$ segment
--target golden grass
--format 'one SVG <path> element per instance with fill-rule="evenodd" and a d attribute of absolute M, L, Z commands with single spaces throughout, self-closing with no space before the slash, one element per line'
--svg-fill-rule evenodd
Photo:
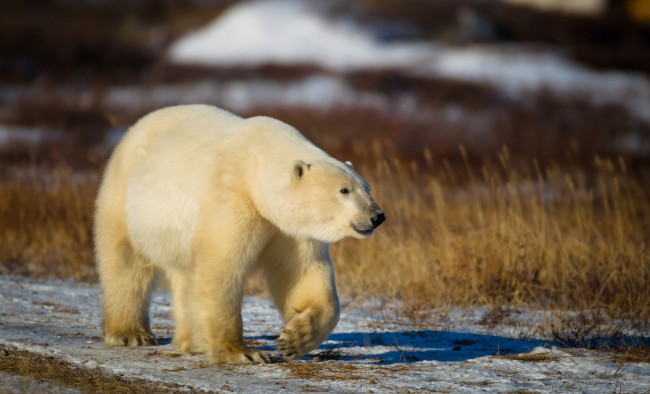
<path fill-rule="evenodd" d="M 650 233 L 650 202 L 642 181 L 629 174 L 623 161 L 595 159 L 592 174 L 582 170 L 563 170 L 553 165 L 545 169 L 533 166 L 530 174 L 511 163 L 505 149 L 498 167 L 486 165 L 479 171 L 468 166 L 459 170 L 443 164 L 442 168 L 384 160 L 358 170 L 370 180 L 375 198 L 386 211 L 388 221 L 367 242 L 345 241 L 332 247 L 339 287 L 355 296 L 376 295 L 399 298 L 416 309 L 451 304 L 508 304 L 546 306 L 565 309 L 584 309 L 601 308 L 621 316 L 643 319 L 650 317 L 650 280 L 650 253 L 647 246 Z"/>
<path fill-rule="evenodd" d="M 509 354 L 501 357 L 506 359 L 525 362 L 530 362 L 534 363 L 541 362 L 554 362 L 559 360 L 559 356 L 547 353 L 524 353 L 520 354 Z"/>
<path fill-rule="evenodd" d="M 374 197 L 386 212 L 387 220 L 368 241 L 346 240 L 332 246 L 331 256 L 334 260 L 339 290 L 346 296 L 396 298 L 402 300 L 402 313 L 414 319 L 426 319 L 429 308 L 447 305 L 523 305 L 574 310 L 598 310 L 608 315 L 646 322 L 650 317 L 650 252 L 647 247 L 650 234 L 650 204 L 643 177 L 629 172 L 623 160 L 597 159 L 586 169 L 549 165 L 544 168 L 532 162 L 529 169 L 511 162 L 506 149 L 495 164 L 485 163 L 482 167 L 434 162 L 426 152 L 422 164 L 386 159 L 382 146 L 376 146 L 372 156 L 354 165 L 372 184 Z M 50 276 L 95 281 L 91 227 L 94 198 L 99 177 L 97 172 L 78 173 L 64 167 L 9 172 L 6 168 L 0 186 L 0 272 L 38 277 Z M 251 288 L 259 291 L 261 283 L 257 279 Z"/>
<path fill-rule="evenodd" d="M 0 179 L 0 257 L 0 272 L 35 277 L 47 277 L 72 278 L 77 280 L 94 281 L 97 277 L 94 265 L 92 230 L 93 207 L 99 178 L 95 172 L 85 173 L 73 172 L 70 168 L 60 166 L 53 168 L 32 167 L 25 169 L 7 169 Z"/>
<path fill-rule="evenodd" d="M 294 377 L 299 379 L 324 380 L 364 380 L 368 378 L 359 369 L 359 367 L 353 364 L 348 364 L 321 362 L 288 362 L 275 364 L 290 373 Z"/>
<path fill-rule="evenodd" d="M 20 392 L 38 392 L 44 388 L 36 383 L 48 383 L 50 388 L 56 388 L 60 391 L 100 392 L 123 393 L 169 393 L 178 391 L 179 387 L 172 384 L 154 384 L 145 380 L 133 379 L 125 379 L 118 376 L 112 376 L 98 369 L 79 368 L 52 356 L 44 356 L 26 351 L 0 346 L 0 371 L 23 377 L 25 378 L 23 387 L 19 388 Z"/>
<path fill-rule="evenodd" d="M 639 346 L 635 344 L 626 345 L 626 347 L 616 348 L 618 349 L 606 349 L 611 353 L 615 355 L 615 359 L 617 363 L 650 363 L 650 346 L 647 345 L 643 346 Z"/>

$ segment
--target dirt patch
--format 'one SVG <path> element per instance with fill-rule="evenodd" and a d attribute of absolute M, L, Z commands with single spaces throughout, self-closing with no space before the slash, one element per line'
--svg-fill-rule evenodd
<path fill-rule="evenodd" d="M 554 362 L 559 360 L 559 356 L 548 353 L 526 353 L 522 354 L 510 354 L 502 357 L 510 360 L 513 360 L 525 362 Z"/>
<path fill-rule="evenodd" d="M 144 380 L 128 379 L 106 373 L 99 369 L 81 369 L 54 357 L 38 355 L 27 351 L 18 350 L 5 346 L 0 346 L 0 371 L 15 375 L 44 381 L 70 389 L 74 389 L 86 392 L 144 393 L 167 393 L 176 392 L 182 387 L 167 384 L 163 386 L 159 383 L 153 384 Z"/>
<path fill-rule="evenodd" d="M 350 364 L 334 364 L 324 363 L 302 362 L 289 362 L 287 363 L 277 364 L 287 371 L 293 376 L 300 379 L 317 380 L 334 380 L 338 381 L 363 380 L 368 378 L 366 370 L 360 370 L 357 366 Z"/>

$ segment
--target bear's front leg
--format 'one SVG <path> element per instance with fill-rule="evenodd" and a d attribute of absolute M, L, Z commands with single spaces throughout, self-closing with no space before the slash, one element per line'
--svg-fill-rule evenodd
<path fill-rule="evenodd" d="M 264 254 L 265 264 L 265 273 L 273 297 L 285 320 L 285 324 L 277 342 L 278 349 L 285 357 L 293 359 L 300 357 L 319 346 L 326 339 L 338 322 L 340 310 L 334 279 L 333 267 L 330 261 L 326 244 L 314 241 L 302 241 L 292 240 L 285 237 L 276 237 Z M 282 246 L 278 247 L 279 242 Z"/>
<path fill-rule="evenodd" d="M 288 319 L 277 342 L 278 350 L 286 357 L 292 359 L 300 357 L 317 348 L 329 335 L 338 322 L 339 314 L 338 302 L 328 302 L 328 305 L 312 305 L 303 310 L 294 307 L 295 313 Z"/>
<path fill-rule="evenodd" d="M 238 271 L 231 266 L 237 262 L 216 258 L 204 264 L 199 263 L 194 269 L 191 307 L 193 311 L 196 328 L 196 349 L 204 353 L 208 362 L 212 364 L 247 364 L 272 362 L 270 353 L 245 346 L 243 339 L 243 327 L 241 313 L 243 287 L 246 274 Z"/>

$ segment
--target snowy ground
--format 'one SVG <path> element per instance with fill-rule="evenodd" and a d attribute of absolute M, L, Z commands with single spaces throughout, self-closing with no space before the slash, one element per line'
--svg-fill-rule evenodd
<path fill-rule="evenodd" d="M 0 346 L 59 358 L 79 368 L 97 368 L 111 375 L 148 380 L 158 384 L 198 390 L 229 391 L 289 392 L 323 390 L 342 392 L 362 391 L 399 392 L 438 390 L 461 392 L 490 391 L 644 392 L 650 389 L 650 365 L 642 363 L 616 364 L 608 355 L 599 352 L 558 347 L 547 341 L 527 335 L 545 313 L 532 311 L 520 312 L 508 326 L 488 328 L 477 323 L 486 310 L 452 313 L 438 323 L 441 328 L 415 328 L 389 316 L 390 306 L 369 303 L 344 305 L 340 324 L 320 349 L 297 361 L 267 365 L 221 367 L 205 365 L 200 355 L 185 355 L 174 352 L 169 343 L 173 334 L 169 295 L 165 292 L 156 293 L 152 307 L 152 324 L 154 332 L 162 339 L 163 345 L 155 347 L 127 348 L 104 348 L 101 342 L 100 292 L 99 288 L 52 281 L 42 284 L 35 284 L 25 279 L 0 276 Z M 248 296 L 244 308 L 245 339 L 254 346 L 275 351 L 274 340 L 281 326 L 280 316 L 266 299 Z M 2 372 L 0 390 L 16 380 Z"/>
<path fill-rule="evenodd" d="M 424 41 L 405 41 L 385 42 L 374 36 L 372 32 L 347 19 L 330 17 L 321 3 L 290 0 L 272 1 L 259 0 L 242 2 L 230 8 L 210 24 L 181 38 L 171 46 L 168 55 L 172 62 L 184 64 L 200 64 L 212 66 L 231 66 L 273 64 L 309 64 L 340 71 L 368 69 L 392 69 L 415 75 L 442 77 L 456 80 L 487 83 L 499 88 L 504 94 L 518 98 L 543 90 L 561 97 L 578 97 L 587 99 L 596 105 L 623 104 L 640 119 L 650 122 L 650 82 L 643 74 L 618 71 L 598 72 L 571 61 L 557 51 L 539 48 L 532 50 L 519 46 L 482 46 L 452 47 Z"/>

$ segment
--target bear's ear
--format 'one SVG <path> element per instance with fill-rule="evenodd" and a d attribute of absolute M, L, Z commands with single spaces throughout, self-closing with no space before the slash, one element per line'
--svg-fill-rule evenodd
<path fill-rule="evenodd" d="M 303 176 L 307 169 L 309 169 L 310 165 L 301 160 L 297 160 L 294 164 L 292 172 L 295 180 L 299 179 Z"/>
<path fill-rule="evenodd" d="M 352 162 L 350 161 L 346 161 L 345 164 L 352 168 L 354 168 Z"/>

